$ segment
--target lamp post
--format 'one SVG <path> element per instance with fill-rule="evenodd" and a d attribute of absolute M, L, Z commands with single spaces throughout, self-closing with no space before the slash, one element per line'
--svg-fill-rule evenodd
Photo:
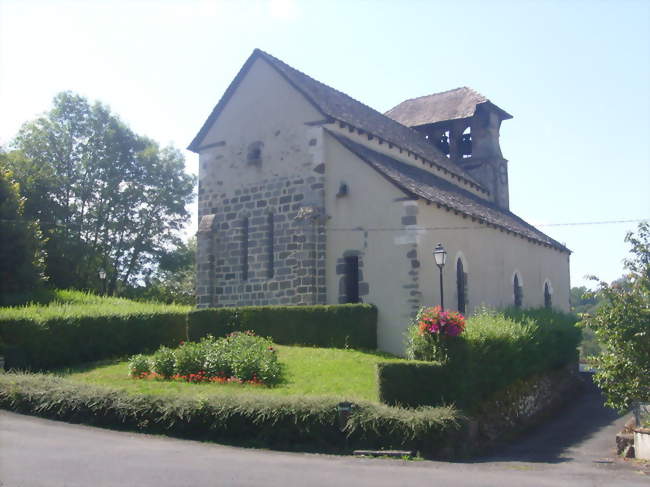
<path fill-rule="evenodd" d="M 436 247 L 433 252 L 434 259 L 436 264 L 439 268 L 440 274 L 440 285 L 441 305 L 441 309 L 444 310 L 444 302 L 443 279 L 443 268 L 446 262 L 447 253 L 441 243 L 438 243 Z"/>
<path fill-rule="evenodd" d="M 105 281 L 107 276 L 106 271 L 102 268 L 100 268 L 98 273 L 99 275 L 99 277 L 102 282 L 102 295 L 105 295 L 106 293 L 106 281 Z"/>

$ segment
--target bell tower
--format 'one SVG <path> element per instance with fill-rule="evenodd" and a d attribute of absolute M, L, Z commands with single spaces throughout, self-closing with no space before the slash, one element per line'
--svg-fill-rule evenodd
<path fill-rule="evenodd" d="M 424 134 L 425 138 L 434 145 L 449 159 L 461 167 L 490 193 L 492 201 L 503 210 L 509 210 L 508 170 L 507 161 L 502 155 L 499 142 L 499 134 L 502 121 L 513 117 L 492 103 L 486 98 L 469 88 L 463 87 L 452 90 L 405 101 L 387 112 L 387 116 Z"/>

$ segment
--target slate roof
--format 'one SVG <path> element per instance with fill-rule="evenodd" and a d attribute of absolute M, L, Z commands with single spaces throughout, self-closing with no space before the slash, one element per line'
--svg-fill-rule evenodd
<path fill-rule="evenodd" d="M 500 113 L 503 119 L 510 119 L 512 116 L 492 103 L 484 96 L 468 87 L 462 87 L 451 90 L 411 99 L 402 102 L 385 113 L 386 116 L 406 126 L 411 127 L 435 123 L 443 121 L 468 118 L 473 116 L 478 105 L 488 103 Z"/>
<path fill-rule="evenodd" d="M 234 92 L 238 84 L 255 60 L 260 57 L 268 61 L 285 79 L 308 99 L 314 107 L 326 117 L 344 122 L 406 150 L 410 151 L 458 176 L 487 192 L 483 186 L 460 167 L 452 162 L 435 147 L 427 141 L 421 133 L 403 125 L 345 94 L 326 85 L 293 68 L 282 61 L 259 49 L 255 49 L 213 110 L 201 129 L 187 149 L 196 152 L 200 149 L 201 143 L 210 127 Z"/>
<path fill-rule="evenodd" d="M 328 131 L 328 133 L 348 149 L 376 170 L 383 176 L 408 194 L 440 205 L 481 221 L 515 233 L 524 237 L 566 252 L 571 252 L 565 246 L 546 235 L 510 211 L 502 210 L 492 203 L 481 198 L 425 170 L 396 160 L 386 155 L 374 151 L 345 137 Z"/>

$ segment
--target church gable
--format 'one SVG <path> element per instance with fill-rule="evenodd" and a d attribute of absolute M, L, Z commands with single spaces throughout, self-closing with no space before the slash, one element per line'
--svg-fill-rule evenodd
<path fill-rule="evenodd" d="M 199 223 L 198 250 L 199 270 L 197 291 L 200 306 L 263 304 L 311 304 L 325 291 L 319 288 L 317 278 L 319 264 L 315 254 L 318 249 L 317 236 L 324 204 L 322 129 L 310 123 L 323 117 L 305 97 L 262 57 L 252 56 L 230 87 L 190 147 L 199 152 Z"/>

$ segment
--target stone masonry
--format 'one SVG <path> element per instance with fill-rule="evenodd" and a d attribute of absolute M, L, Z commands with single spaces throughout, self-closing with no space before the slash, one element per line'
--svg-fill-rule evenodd
<path fill-rule="evenodd" d="M 322 175 L 316 173 L 305 177 L 278 177 L 228 191 L 219 182 L 209 190 L 199 189 L 200 221 L 198 239 L 198 282 L 197 291 L 199 307 L 285 304 L 324 304 L 326 300 L 324 214 L 322 206 L 304 204 L 307 195 L 317 193 L 323 202 L 324 183 Z"/>

